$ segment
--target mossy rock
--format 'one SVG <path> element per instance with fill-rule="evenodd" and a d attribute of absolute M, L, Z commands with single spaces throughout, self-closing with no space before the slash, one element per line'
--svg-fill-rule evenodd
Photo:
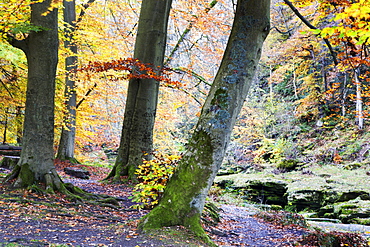
<path fill-rule="evenodd" d="M 354 218 L 350 220 L 350 223 L 363 225 L 367 225 L 370 226 L 370 218 Z"/>
<path fill-rule="evenodd" d="M 367 220 L 366 219 L 370 218 L 370 201 L 364 200 L 359 199 L 361 198 L 357 198 L 357 199 L 346 202 L 338 203 L 334 204 L 334 214 L 338 215 L 338 218 L 344 223 L 348 223 L 369 224 L 369 221 Z M 361 219 L 365 219 L 366 220 L 359 220 Z"/>
<path fill-rule="evenodd" d="M 351 164 L 347 164 L 343 166 L 344 169 L 349 170 L 353 170 L 358 169 L 362 167 L 362 164 L 358 163 L 349 163 Z"/>
<path fill-rule="evenodd" d="M 287 188 L 287 184 L 282 181 L 249 181 L 245 187 L 245 194 L 249 200 L 259 203 L 284 206 L 287 204 L 287 194 L 286 196 Z"/>
<path fill-rule="evenodd" d="M 295 170 L 298 166 L 298 164 L 299 164 L 297 160 L 291 159 L 285 159 L 283 160 L 279 163 L 277 164 L 277 168 L 283 170 L 287 171 L 291 171 Z"/>
<path fill-rule="evenodd" d="M 365 197 L 368 196 L 368 192 L 364 191 L 347 191 L 349 192 L 345 192 L 341 193 L 341 194 L 337 200 L 337 202 L 343 202 L 352 200 L 357 198 L 361 196 L 363 196 L 363 198 L 367 198 Z"/>
<path fill-rule="evenodd" d="M 7 169 L 11 169 L 10 170 L 14 168 L 18 162 L 19 161 L 19 157 L 4 157 L 0 162 L 0 167 Z"/>
<path fill-rule="evenodd" d="M 304 209 L 314 210 L 314 211 L 321 208 L 324 197 L 325 192 L 321 190 L 297 190 L 299 191 L 295 191 L 289 192 L 287 199 L 288 199 L 289 208 L 290 210 L 301 211 L 306 210 Z"/>
<path fill-rule="evenodd" d="M 334 206 L 332 205 L 328 205 L 321 207 L 318 211 L 318 213 L 317 213 L 319 217 L 332 218 L 336 218 L 336 215 L 334 213 Z"/>

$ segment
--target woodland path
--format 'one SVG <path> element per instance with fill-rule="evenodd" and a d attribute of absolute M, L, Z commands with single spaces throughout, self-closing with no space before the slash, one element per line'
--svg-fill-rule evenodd
<path fill-rule="evenodd" d="M 52 246 L 56 244 L 64 244 L 64 246 L 120 246 L 124 247 L 171 246 L 201 246 L 193 239 L 169 234 L 145 235 L 138 234 L 136 229 L 139 218 L 146 214 L 146 210 L 133 210 L 129 207 L 133 204 L 128 198 L 131 193 L 131 188 L 125 185 L 99 183 L 94 176 L 91 180 L 73 179 L 69 178 L 59 170 L 65 182 L 70 182 L 89 192 L 100 194 L 107 194 L 119 198 L 121 208 L 101 207 L 97 205 L 83 204 L 69 201 L 60 196 L 45 196 L 27 192 L 8 192 L 5 187 L 0 186 L 0 247 L 10 243 L 14 246 Z M 248 246 L 265 247 L 292 246 L 306 231 L 295 226 L 285 227 L 265 222 L 253 216 L 255 212 L 248 208 L 231 205 L 221 205 L 221 222 L 215 227 L 207 227 L 208 234 L 218 246 Z"/>

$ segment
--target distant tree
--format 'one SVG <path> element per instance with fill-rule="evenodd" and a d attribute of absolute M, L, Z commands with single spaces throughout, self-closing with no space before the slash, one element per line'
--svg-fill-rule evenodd
<path fill-rule="evenodd" d="M 76 25 L 76 17 L 75 0 L 69 1 L 64 0 L 63 3 L 64 8 L 63 13 L 64 21 L 66 26 L 65 31 L 65 36 L 64 45 L 69 53 L 65 59 L 65 68 L 66 72 L 65 85 L 65 108 L 64 125 L 62 129 L 59 145 L 58 149 L 57 158 L 61 160 L 70 160 L 73 162 L 77 162 L 74 158 L 74 151 L 76 131 L 76 89 L 75 80 L 73 77 L 72 71 L 77 69 L 77 44 L 73 40 L 73 33 L 75 29 Z"/>
<path fill-rule="evenodd" d="M 62 181 L 56 172 L 54 164 L 54 152 L 53 148 L 54 140 L 54 107 L 55 85 L 56 71 L 58 60 L 58 13 L 57 9 L 51 6 L 53 0 L 46 0 L 41 2 L 37 1 L 31 1 L 31 24 L 36 31 L 31 31 L 27 37 L 23 40 L 11 39 L 10 43 L 14 46 L 23 50 L 26 55 L 28 64 L 28 77 L 24 126 L 23 147 L 20 160 L 7 179 L 17 178 L 13 185 L 16 187 L 27 187 L 37 183 L 45 183 L 51 188 L 59 189 Z"/>
<path fill-rule="evenodd" d="M 187 146 L 186 151 L 175 172 L 168 182 L 164 194 L 159 203 L 141 222 L 140 229 L 144 230 L 177 225 L 185 226 L 201 237 L 206 237 L 200 223 L 200 218 L 205 202 L 206 197 L 224 157 L 226 148 L 230 140 L 230 135 L 238 115 L 251 85 L 261 55 L 263 43 L 270 30 L 270 0 L 238 0 L 234 22 L 225 53 L 222 62 L 202 110 L 200 117 L 194 132 Z"/>
<path fill-rule="evenodd" d="M 120 144 L 118 151 L 118 156 L 114 166 L 107 178 L 113 178 L 118 181 L 121 176 L 128 176 L 128 179 L 135 179 L 135 172 L 139 164 L 142 163 L 143 158 L 150 158 L 150 154 L 153 150 L 153 131 L 158 99 L 159 86 L 159 82 L 154 79 L 143 79 L 139 77 L 135 77 L 129 81 L 123 125 Z M 155 72 L 159 73 L 163 65 L 167 34 L 167 29 L 168 21 L 172 0 L 143 0 L 140 14 L 134 54 L 134 58 L 137 59 L 143 63 L 150 64 L 153 68 Z M 138 69 L 132 72 L 140 74 L 142 72 Z"/>
<path fill-rule="evenodd" d="M 68 53 L 65 59 L 65 69 L 66 73 L 64 98 L 65 96 L 65 108 L 64 125 L 62 128 L 57 154 L 57 158 L 61 160 L 69 160 L 75 163 L 78 163 L 74 156 L 76 133 L 76 117 L 77 103 L 76 82 L 74 77 L 74 73 L 77 68 L 78 56 L 77 58 L 78 46 L 74 38 L 76 27 L 78 23 L 86 13 L 85 10 L 96 0 L 90 0 L 84 5 L 82 10 L 79 15 L 78 20 L 76 17 L 76 5 L 75 0 L 63 0 L 63 16 L 65 24 L 65 30 L 64 45 L 68 52 Z"/>

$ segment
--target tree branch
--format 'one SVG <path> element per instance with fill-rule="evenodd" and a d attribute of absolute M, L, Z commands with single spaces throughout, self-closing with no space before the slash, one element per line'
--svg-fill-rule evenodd
<path fill-rule="evenodd" d="M 85 94 L 83 98 L 77 103 L 76 108 L 77 110 L 79 107 L 86 99 L 89 95 L 94 89 L 96 86 L 97 88 L 97 83 L 95 83 Z"/>
<path fill-rule="evenodd" d="M 291 9 L 303 23 L 311 29 L 318 29 L 318 28 L 314 26 L 303 16 L 300 13 L 289 0 L 284 0 L 284 1 Z M 328 48 L 333 59 L 333 61 L 335 65 L 338 65 L 338 61 L 337 60 L 336 55 L 328 39 L 324 38 L 323 39 Z"/>
<path fill-rule="evenodd" d="M 82 4 L 83 9 L 81 11 L 77 19 L 76 24 L 80 22 L 81 22 L 81 21 L 83 17 L 86 13 L 86 11 L 92 4 L 93 2 L 94 4 L 95 0 L 88 0 L 88 2 L 84 4 Z"/>
<path fill-rule="evenodd" d="M 175 52 L 177 51 L 180 45 L 184 40 L 186 35 L 189 33 L 193 26 L 195 22 L 196 21 L 192 20 L 190 21 L 189 21 L 187 26 L 185 30 L 184 30 L 176 44 L 169 55 L 168 56 L 164 63 L 164 65 L 167 65 L 170 61 Z M 217 0 L 213 0 L 205 9 L 205 14 L 209 14 L 207 13 L 217 4 Z M 200 17 L 198 16 L 194 17 L 197 19 Z"/>
<path fill-rule="evenodd" d="M 19 40 L 14 37 L 9 35 L 9 33 L 8 32 L 7 39 L 8 43 L 14 47 L 17 48 L 21 50 L 27 55 L 28 49 L 28 37 L 22 40 Z"/>

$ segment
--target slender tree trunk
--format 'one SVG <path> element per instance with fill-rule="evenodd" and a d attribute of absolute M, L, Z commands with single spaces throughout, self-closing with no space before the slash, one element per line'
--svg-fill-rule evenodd
<path fill-rule="evenodd" d="M 58 50 L 57 9 L 49 10 L 52 0 L 46 0 L 40 3 L 35 3 L 31 4 L 31 23 L 36 26 L 42 27 L 43 31 L 31 32 L 26 40 L 21 41 L 13 40 L 11 43 L 25 52 L 28 64 L 28 76 L 24 130 L 23 145 L 20 160 L 7 180 L 13 178 L 17 178 L 13 185 L 16 187 L 25 187 L 42 182 L 54 188 L 59 188 L 61 184 L 61 180 L 56 172 L 54 164 L 54 152 L 53 148 L 54 134 L 54 106 L 55 80 L 58 57 Z"/>
<path fill-rule="evenodd" d="M 21 106 L 17 106 L 16 109 L 16 131 L 17 139 L 16 139 L 18 144 L 20 144 L 22 143 L 23 135 L 23 119 L 22 110 L 21 112 L 22 107 Z"/>
<path fill-rule="evenodd" d="M 119 180 L 121 176 L 127 175 L 129 179 L 136 179 L 135 171 L 138 165 L 142 163 L 143 158 L 150 158 L 150 154 L 153 150 L 153 131 L 157 105 L 159 86 L 159 82 L 153 79 L 146 79 L 134 78 L 129 81 L 129 84 L 120 145 L 117 158 L 114 167 L 107 178 L 114 177 L 115 180 Z M 163 65 L 165 48 L 167 35 L 167 26 L 172 0 L 143 0 L 139 20 L 138 31 L 135 46 L 134 57 L 144 63 L 151 64 L 158 73 Z"/>
<path fill-rule="evenodd" d="M 164 226 L 181 225 L 187 227 L 203 238 L 205 235 L 200 223 L 200 216 L 204 206 L 206 197 L 224 157 L 225 151 L 230 139 L 230 135 L 236 120 L 252 82 L 261 53 L 263 43 L 270 29 L 269 19 L 270 0 L 238 0 L 237 8 L 233 26 L 222 62 L 202 110 L 199 120 L 194 133 L 188 144 L 187 149 L 174 174 L 167 184 L 164 194 L 159 203 L 148 215 L 144 217 L 140 225 L 141 230 L 159 228 Z"/>
<path fill-rule="evenodd" d="M 364 125 L 363 105 L 361 89 L 361 83 L 359 77 L 359 69 L 355 69 L 354 72 L 355 81 L 356 85 L 356 115 L 358 127 L 359 129 L 363 129 Z"/>
<path fill-rule="evenodd" d="M 75 29 L 76 25 L 76 15 L 75 2 L 74 0 L 70 1 L 64 0 L 63 3 L 64 8 L 63 13 L 64 17 L 64 21 L 67 25 L 65 37 L 64 45 L 70 53 L 65 59 L 66 78 L 65 79 L 65 94 L 64 92 L 66 110 L 64 120 L 64 125 L 61 133 L 57 156 L 58 159 L 63 160 L 69 160 L 73 162 L 78 162 L 74 157 L 74 151 L 76 131 L 76 88 L 75 81 L 71 72 L 77 69 L 77 46 L 73 40 L 73 33 Z"/>

